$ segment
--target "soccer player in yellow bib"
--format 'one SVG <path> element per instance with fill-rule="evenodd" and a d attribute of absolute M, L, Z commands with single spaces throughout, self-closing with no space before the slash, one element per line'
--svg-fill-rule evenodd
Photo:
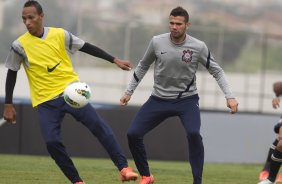
<path fill-rule="evenodd" d="M 36 1 L 30 0 L 25 3 L 22 12 L 22 19 L 28 31 L 13 42 L 5 64 L 8 69 L 6 81 L 6 90 L 4 110 L 3 118 L 9 122 L 15 122 L 16 118 L 16 112 L 13 103 L 13 93 L 18 71 L 21 65 L 24 67 L 29 83 L 32 102 L 32 106 L 38 109 L 41 131 L 49 153 L 61 170 L 70 181 L 75 184 L 84 184 L 65 148 L 61 140 L 61 123 L 66 113 L 70 114 L 90 130 L 94 136 L 96 136 L 105 149 L 116 166 L 119 169 L 122 181 L 137 180 L 138 174 L 134 173 L 128 165 L 127 161 L 121 148 L 116 139 L 112 130 L 103 119 L 99 117 L 94 108 L 89 104 L 82 108 L 75 109 L 66 104 L 61 94 L 69 83 L 80 80 L 78 76 L 74 71 L 68 52 L 72 53 L 78 50 L 103 59 L 115 64 L 120 68 L 124 70 L 130 70 L 131 66 L 129 62 L 116 58 L 99 48 L 77 37 L 62 28 L 43 27 L 44 14 L 41 5 Z"/>

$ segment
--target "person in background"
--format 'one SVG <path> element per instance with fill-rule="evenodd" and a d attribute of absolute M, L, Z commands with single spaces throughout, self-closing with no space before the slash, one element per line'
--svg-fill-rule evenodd
<path fill-rule="evenodd" d="M 61 28 L 45 27 L 43 25 L 44 14 L 41 6 L 37 1 L 32 0 L 25 2 L 22 12 L 22 19 L 28 31 L 13 42 L 5 64 L 8 69 L 6 81 L 6 92 L 3 117 L 9 122 L 15 122 L 16 118 L 16 112 L 13 103 L 13 92 L 16 81 L 18 71 L 21 65 L 24 67 L 29 82 L 32 104 L 38 111 L 41 131 L 48 151 L 50 155 L 67 178 L 74 184 L 82 184 L 86 183 L 82 179 L 67 152 L 61 140 L 61 123 L 66 113 L 70 114 L 78 121 L 88 128 L 93 135 L 96 136 L 108 153 L 115 165 L 119 169 L 122 182 L 123 181 L 137 180 L 138 174 L 134 172 L 131 167 L 128 167 L 128 163 L 120 146 L 116 139 L 112 130 L 108 125 L 96 112 L 92 105 L 89 104 L 82 108 L 76 109 L 70 107 L 64 100 L 62 94 L 67 85 L 75 81 L 79 81 L 79 77 L 74 71 L 68 52 L 72 53 L 78 50 L 97 57 L 107 60 L 123 70 L 130 70 L 131 66 L 129 62 L 114 57 L 97 47 L 80 39 L 72 34 Z"/>
<path fill-rule="evenodd" d="M 269 174 L 269 170 L 271 159 L 271 157 L 276 147 L 279 140 L 276 138 L 271 145 L 268 151 L 268 154 L 265 162 L 263 168 L 259 174 L 259 181 L 262 181 L 268 178 Z M 280 173 L 277 177 L 275 181 L 276 182 L 282 182 L 282 173 Z M 279 121 L 280 122 L 282 122 L 282 115 Z"/>
<path fill-rule="evenodd" d="M 261 181 L 257 184 L 275 184 L 275 182 L 282 182 L 282 175 L 280 174 L 278 175 L 282 161 L 282 117 L 274 127 L 274 131 L 277 135 L 278 133 L 278 138 L 274 141 L 273 145 L 274 146 L 270 148 L 267 160 L 265 165 L 266 165 L 263 170 L 260 174 L 259 178 Z M 274 109 L 276 109 L 280 107 L 280 97 L 278 96 L 282 95 L 276 93 L 276 97 L 272 99 L 272 105 Z M 263 177 L 262 174 L 266 174 Z"/>
<path fill-rule="evenodd" d="M 124 94 L 120 100 L 120 105 L 127 105 L 136 88 L 154 62 L 154 84 L 152 93 L 148 100 L 143 105 L 133 120 L 127 134 L 129 147 L 140 175 L 142 176 L 139 184 L 154 184 L 154 177 L 150 171 L 143 139 L 145 135 L 169 117 L 178 116 L 186 132 L 189 146 L 189 159 L 192 170 L 193 180 L 193 184 L 201 184 L 204 161 L 204 147 L 200 133 L 201 122 L 200 117 L 199 99 L 196 82 L 196 74 L 199 64 L 203 65 L 215 79 L 225 95 L 227 106 L 232 114 L 237 112 L 238 108 L 238 103 L 230 88 L 225 76 L 223 69 L 218 65 L 205 43 L 197 39 L 186 33 L 190 25 L 188 12 L 183 7 L 176 7 L 171 12 L 169 16 L 169 26 L 170 32 L 155 36 L 151 40 L 145 54 L 138 64 L 134 72 L 131 80 Z"/>

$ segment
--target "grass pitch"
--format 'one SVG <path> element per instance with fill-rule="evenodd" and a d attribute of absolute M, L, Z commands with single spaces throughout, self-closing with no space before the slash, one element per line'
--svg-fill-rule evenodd
<path fill-rule="evenodd" d="M 46 156 L 7 155 L 0 154 L 0 184 L 70 184 L 70 183 L 58 168 L 50 157 Z M 204 167 L 203 184 L 254 184 L 258 182 L 258 174 L 262 168 L 262 164 L 216 164 L 206 163 Z M 119 179 L 119 172 L 113 164 L 110 159 L 78 158 L 73 156 L 73 160 L 81 176 L 87 184 L 116 184 L 121 183 Z M 192 184 L 192 178 L 190 165 L 186 162 L 158 161 L 149 161 L 151 167 L 151 171 L 154 175 L 156 184 Z M 129 165 L 133 167 L 136 170 L 135 166 L 132 160 L 129 160 Z M 138 184 L 138 180 L 134 182 L 130 182 L 127 184 Z"/>

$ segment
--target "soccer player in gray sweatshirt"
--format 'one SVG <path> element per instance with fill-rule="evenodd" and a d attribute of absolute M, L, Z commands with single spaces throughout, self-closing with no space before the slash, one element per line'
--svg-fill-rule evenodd
<path fill-rule="evenodd" d="M 120 105 L 127 105 L 134 91 L 152 64 L 154 63 L 154 84 L 152 94 L 136 115 L 127 133 L 129 147 L 135 162 L 137 169 L 142 177 L 139 184 L 154 184 L 154 177 L 150 172 L 143 140 L 144 135 L 146 134 L 166 119 L 173 116 L 179 117 L 186 132 L 189 146 L 189 160 L 192 170 L 194 184 L 201 184 L 204 160 L 204 148 L 200 131 L 201 122 L 200 118 L 199 99 L 196 84 L 196 74 L 199 64 L 202 64 L 216 80 L 219 86 L 223 92 L 227 101 L 227 106 L 232 114 L 237 112 L 238 108 L 238 103 L 231 91 L 223 70 L 217 63 L 204 42 L 197 39 L 187 34 L 186 31 L 190 25 L 188 12 L 181 7 L 176 7 L 171 12 L 169 18 L 169 24 L 170 32 L 153 37 L 144 55 L 135 70 L 132 78 L 124 94 L 120 100 Z"/>

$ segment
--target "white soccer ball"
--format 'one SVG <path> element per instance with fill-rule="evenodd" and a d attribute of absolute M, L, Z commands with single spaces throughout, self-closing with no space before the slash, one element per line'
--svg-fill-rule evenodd
<path fill-rule="evenodd" d="M 89 86 L 86 83 L 82 82 L 73 82 L 66 87 L 64 91 L 64 99 L 67 104 L 74 108 L 81 108 L 88 104 L 90 100 L 91 94 L 91 90 Z"/>

